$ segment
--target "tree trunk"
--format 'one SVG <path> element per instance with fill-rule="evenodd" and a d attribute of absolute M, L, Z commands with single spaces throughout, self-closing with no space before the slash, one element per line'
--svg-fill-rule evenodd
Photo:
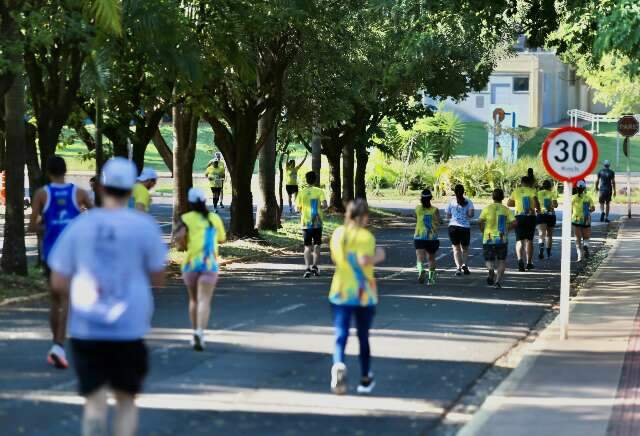
<path fill-rule="evenodd" d="M 340 157 L 339 151 L 337 154 L 330 153 L 326 153 L 330 174 L 330 197 L 329 206 L 335 210 L 341 212 L 345 211 L 341 193 L 341 180 Z"/>
<path fill-rule="evenodd" d="M 181 215 L 187 212 L 188 208 L 188 191 L 193 185 L 192 173 L 195 156 L 195 149 L 197 136 L 198 118 L 191 109 L 183 104 L 176 104 L 173 109 L 173 143 L 174 147 L 173 160 L 174 175 L 173 180 L 174 187 L 173 192 L 173 231 L 175 231 Z"/>
<path fill-rule="evenodd" d="M 342 164 L 343 168 L 342 183 L 342 199 L 344 203 L 347 203 L 354 198 L 354 145 L 351 143 L 344 146 L 342 153 Z"/>
<path fill-rule="evenodd" d="M 5 133 L 4 110 L 4 96 L 0 93 L 0 172 L 5 170 L 6 166 L 5 165 L 6 148 L 5 141 Z"/>
<path fill-rule="evenodd" d="M 283 195 L 284 181 L 284 168 L 285 150 L 282 151 L 278 160 L 278 219 L 278 223 L 279 227 L 282 227 L 282 216 L 284 209 L 284 199 Z"/>
<path fill-rule="evenodd" d="M 320 185 L 320 178 L 322 158 L 321 135 L 321 131 L 319 127 L 315 127 L 313 131 L 313 135 L 311 143 L 312 159 L 312 170 L 317 176 Z"/>
<path fill-rule="evenodd" d="M 173 174 L 173 153 L 171 149 L 166 142 L 159 129 L 156 129 L 152 138 L 152 140 L 158 152 L 162 158 L 169 171 Z"/>
<path fill-rule="evenodd" d="M 369 155 L 365 145 L 363 144 L 358 144 L 356 147 L 356 158 L 357 164 L 355 178 L 355 198 L 366 199 L 366 171 Z"/>
<path fill-rule="evenodd" d="M 43 174 L 38 162 L 38 158 L 36 140 L 37 133 L 36 129 L 32 124 L 25 122 L 25 155 L 29 184 L 30 199 L 40 187 L 43 179 Z"/>
<path fill-rule="evenodd" d="M 11 87 L 4 97 L 5 109 L 6 141 L 6 206 L 4 236 L 0 266 L 4 272 L 23 275 L 27 275 L 27 263 L 25 241 L 24 214 L 24 178 L 25 156 L 25 129 L 24 122 L 25 88 L 24 78 L 21 74 L 17 74 Z"/>
<path fill-rule="evenodd" d="M 254 220 L 253 199 L 251 188 L 251 183 L 255 165 L 256 157 L 255 149 L 256 145 L 256 138 L 257 120 L 248 119 L 241 123 L 244 125 L 236 130 L 235 152 L 234 154 L 235 158 L 231 161 L 227 160 L 232 184 L 232 193 L 231 216 L 230 232 L 237 237 L 250 237 L 256 235 Z"/>
<path fill-rule="evenodd" d="M 278 205 L 275 192 L 276 188 L 275 183 L 276 149 L 276 131 L 275 110 L 271 110 L 260 118 L 258 125 L 258 137 L 262 137 L 262 135 L 268 135 L 265 143 L 259 153 L 259 181 L 262 198 L 261 204 L 257 211 L 257 228 L 261 230 L 271 230 L 275 231 L 279 229 L 278 210 Z"/>

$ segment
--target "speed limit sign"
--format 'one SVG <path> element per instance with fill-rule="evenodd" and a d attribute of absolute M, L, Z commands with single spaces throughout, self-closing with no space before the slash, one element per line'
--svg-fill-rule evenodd
<path fill-rule="evenodd" d="M 598 160 L 598 147 L 592 135 L 583 129 L 575 127 L 565 127 L 554 131 L 545 139 L 542 150 L 542 156 L 545 167 L 551 176 L 560 181 L 564 181 L 575 182 L 582 179 L 592 172 L 596 165 Z"/>

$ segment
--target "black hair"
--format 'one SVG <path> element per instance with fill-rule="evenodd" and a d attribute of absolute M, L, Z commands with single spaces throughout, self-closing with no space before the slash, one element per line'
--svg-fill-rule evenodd
<path fill-rule="evenodd" d="M 57 177 L 64 176 L 67 171 L 66 163 L 64 159 L 60 156 L 54 155 L 49 158 L 47 162 L 46 169 L 47 173 L 52 176 Z"/>
<path fill-rule="evenodd" d="M 424 189 L 421 194 L 421 203 L 424 208 L 430 208 L 431 206 L 432 192 L 428 189 Z"/>
<path fill-rule="evenodd" d="M 542 182 L 542 188 L 546 190 L 550 190 L 552 188 L 552 184 L 550 180 L 546 179 Z"/>
<path fill-rule="evenodd" d="M 132 191 L 129 189 L 123 189 L 105 186 L 104 188 L 106 196 L 110 196 L 119 199 L 123 199 L 130 196 Z"/>
<path fill-rule="evenodd" d="M 305 178 L 306 182 L 310 185 L 314 185 L 316 183 L 317 177 L 315 172 L 311 171 L 306 173 Z"/>
<path fill-rule="evenodd" d="M 504 191 L 500 188 L 495 188 L 492 194 L 492 198 L 494 202 L 502 202 L 504 199 Z"/>
<path fill-rule="evenodd" d="M 295 164 L 295 160 L 293 159 L 291 159 L 287 161 L 287 165 L 292 166 L 296 165 Z"/>
<path fill-rule="evenodd" d="M 534 172 L 533 168 L 528 168 L 527 171 L 527 175 L 531 178 L 533 178 L 534 174 Z"/>
<path fill-rule="evenodd" d="M 209 219 L 209 215 L 210 213 L 204 201 L 198 201 L 194 202 L 189 202 L 189 209 L 196 212 L 200 213 L 204 219 L 208 221 L 210 226 L 212 225 L 212 224 Z"/>
<path fill-rule="evenodd" d="M 529 186 L 531 182 L 531 180 L 529 176 L 523 176 L 521 179 L 521 184 L 527 186 Z"/>
<path fill-rule="evenodd" d="M 464 186 L 460 184 L 457 184 L 454 189 L 454 193 L 456 197 L 457 201 L 460 206 L 465 207 L 468 203 L 468 202 L 464 196 Z"/>

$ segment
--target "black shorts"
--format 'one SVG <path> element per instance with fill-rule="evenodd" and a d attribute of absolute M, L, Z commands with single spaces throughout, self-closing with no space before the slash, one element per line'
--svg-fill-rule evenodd
<path fill-rule="evenodd" d="M 599 194 L 599 203 L 602 203 L 611 202 L 612 198 L 612 191 L 600 191 Z"/>
<path fill-rule="evenodd" d="M 72 352 L 74 367 L 79 380 L 79 394 L 86 396 L 106 385 L 113 389 L 134 395 L 141 391 L 143 382 L 148 370 L 148 352 L 143 340 L 127 341 L 108 341 L 71 339 Z"/>
<path fill-rule="evenodd" d="M 414 239 L 414 243 L 415 249 L 420 250 L 426 250 L 428 253 L 433 254 L 439 249 L 440 245 L 440 240 L 426 240 Z"/>
<path fill-rule="evenodd" d="M 449 238 L 451 242 L 451 244 L 455 246 L 460 245 L 467 248 L 470 244 L 470 229 L 468 228 L 457 226 L 449 226 L 448 230 L 449 234 Z"/>
<path fill-rule="evenodd" d="M 507 248 L 508 248 L 507 244 L 483 244 L 483 251 L 484 257 L 486 261 L 506 260 L 507 256 Z"/>
<path fill-rule="evenodd" d="M 516 217 L 517 225 L 515 233 L 516 233 L 516 240 L 519 241 L 524 240 L 528 240 L 532 241 L 534 239 L 536 226 L 536 216 L 532 215 L 518 215 Z"/>
<path fill-rule="evenodd" d="M 222 191 L 222 187 L 211 187 L 212 194 L 215 196 L 220 196 L 220 195 Z"/>
<path fill-rule="evenodd" d="M 547 227 L 555 227 L 557 222 L 557 218 L 555 214 L 538 214 L 536 218 L 536 221 L 538 225 L 547 225 Z"/>
<path fill-rule="evenodd" d="M 286 191 L 288 195 L 297 195 L 299 191 L 298 185 L 286 185 Z"/>
<path fill-rule="evenodd" d="M 309 246 L 314 245 L 318 246 L 321 245 L 322 239 L 322 228 L 314 228 L 312 229 L 303 229 L 304 246 Z"/>
<path fill-rule="evenodd" d="M 572 223 L 573 226 L 580 228 L 591 228 L 591 224 L 584 224 Z"/>

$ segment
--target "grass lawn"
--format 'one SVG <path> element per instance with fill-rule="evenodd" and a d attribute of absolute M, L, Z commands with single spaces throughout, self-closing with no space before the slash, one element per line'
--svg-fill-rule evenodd
<path fill-rule="evenodd" d="M 31 268 L 28 275 L 25 277 L 13 275 L 3 274 L 0 275 L 0 302 L 9 298 L 23 297 L 40 293 L 45 292 L 48 290 L 44 276 L 41 270 L 36 268 Z"/>

